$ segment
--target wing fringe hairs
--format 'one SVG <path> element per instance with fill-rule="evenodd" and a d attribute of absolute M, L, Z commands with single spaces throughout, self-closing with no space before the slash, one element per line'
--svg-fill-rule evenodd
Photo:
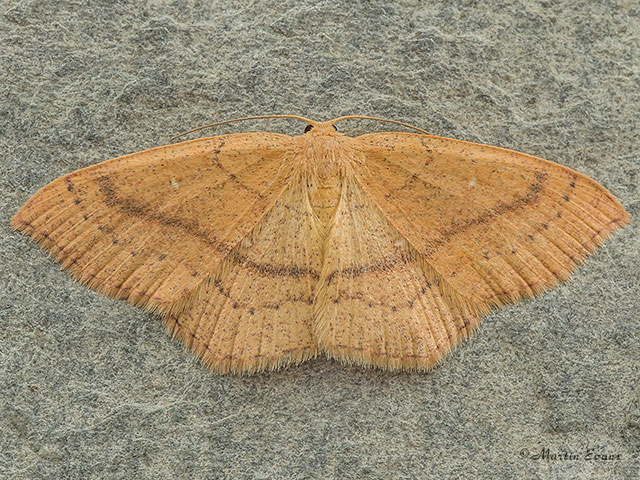
<path fill-rule="evenodd" d="M 580 263 L 630 218 L 617 199 L 596 182 L 566 167 L 518 152 L 429 135 L 389 132 L 351 138 L 334 130 L 334 121 L 320 123 L 305 119 L 313 128 L 296 137 L 263 132 L 225 135 L 174 144 L 120 157 L 67 174 L 39 190 L 12 218 L 11 226 L 28 234 L 78 280 L 106 295 L 130 301 L 162 316 L 169 330 L 215 372 L 249 374 L 299 363 L 323 353 L 346 363 L 395 370 L 428 370 L 438 364 L 460 341 L 468 337 L 490 310 L 531 297 L 570 277 Z"/>

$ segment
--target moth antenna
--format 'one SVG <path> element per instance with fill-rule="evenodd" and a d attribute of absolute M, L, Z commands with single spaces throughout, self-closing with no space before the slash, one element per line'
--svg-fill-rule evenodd
<path fill-rule="evenodd" d="M 406 123 L 384 118 L 368 116 L 356 115 L 349 115 L 334 119 L 327 123 L 332 124 L 343 120 L 352 119 L 359 119 L 372 120 L 384 122 L 391 123 L 413 129 L 420 132 L 428 135 L 428 132 L 420 128 Z"/>
<path fill-rule="evenodd" d="M 205 125 L 186 131 L 175 136 L 170 138 L 169 142 L 173 142 L 175 139 L 202 129 L 208 128 L 231 123 L 236 122 L 242 121 L 262 119 L 277 118 L 284 118 L 295 119 L 300 120 L 314 126 L 320 123 L 301 116 L 295 115 L 279 115 L 275 114 L 273 115 L 268 115 L 254 116 L 242 117 L 213 123 Z"/>

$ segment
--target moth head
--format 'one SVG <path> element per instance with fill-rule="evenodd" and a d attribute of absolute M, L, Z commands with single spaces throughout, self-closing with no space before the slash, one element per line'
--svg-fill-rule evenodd
<path fill-rule="evenodd" d="M 327 122 L 322 122 L 324 123 L 308 124 L 304 130 L 304 134 L 311 132 L 315 134 L 330 133 L 334 134 L 338 131 L 336 126 L 331 123 Z"/>

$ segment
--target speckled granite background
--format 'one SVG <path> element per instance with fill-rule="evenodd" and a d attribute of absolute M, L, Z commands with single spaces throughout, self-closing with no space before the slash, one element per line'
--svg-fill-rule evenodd
<path fill-rule="evenodd" d="M 0 478 L 115 478 L 246 479 L 562 478 L 633 479 L 640 470 L 640 263 L 639 259 L 640 177 L 640 6 L 637 1 L 489 2 L 461 1 L 342 2 L 297 0 L 276 2 L 1 1 L 0 5 L 0 320 Z M 635 219 L 578 270 L 572 281 L 536 299 L 490 314 L 473 337 L 430 374 L 401 374 L 347 367 L 322 358 L 289 370 L 247 378 L 214 376 L 167 334 L 160 320 L 126 303 L 105 298 L 77 284 L 26 237 L 9 229 L 9 216 L 40 187 L 62 174 L 109 158 L 161 144 L 180 131 L 211 121 L 262 113 L 296 113 L 319 119 L 354 113 L 383 116 L 419 125 L 435 134 L 507 147 L 559 162 L 596 179 L 618 197 Z M 217 133 L 260 129 L 296 133 L 305 126 L 293 121 L 260 121 L 220 128 Z M 353 134 L 390 129 L 387 125 L 359 121 L 342 124 L 342 130 Z"/>

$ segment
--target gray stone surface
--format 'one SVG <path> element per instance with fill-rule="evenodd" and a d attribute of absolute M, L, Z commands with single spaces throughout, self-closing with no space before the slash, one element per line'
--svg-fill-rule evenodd
<path fill-rule="evenodd" d="M 639 196 L 640 7 L 637 1 L 500 2 L 451 1 L 345 2 L 290 0 L 279 2 L 1 1 L 0 5 L 0 417 L 0 478 L 363 479 L 430 478 L 639 478 L 640 432 L 640 327 Z M 416 124 L 436 134 L 512 148 L 565 164 L 599 181 L 620 199 L 635 219 L 583 265 L 569 282 L 539 297 L 489 315 L 474 336 L 430 374 L 399 374 L 344 366 L 321 358 L 289 370 L 246 378 L 214 376 L 167 334 L 159 320 L 137 308 L 102 296 L 74 282 L 28 238 L 9 229 L 9 216 L 40 187 L 64 173 L 119 155 L 166 143 L 171 135 L 200 124 L 242 115 L 287 112 L 323 119 L 350 113 L 378 115 Z M 216 132 L 270 130 L 295 133 L 304 126 L 293 121 L 261 121 L 221 128 Z M 341 125 L 350 134 L 387 130 L 388 125 L 357 121 Z M 534 459 L 544 449 L 578 455 L 578 459 Z M 608 460 L 583 458 L 587 449 L 620 457 Z"/>

